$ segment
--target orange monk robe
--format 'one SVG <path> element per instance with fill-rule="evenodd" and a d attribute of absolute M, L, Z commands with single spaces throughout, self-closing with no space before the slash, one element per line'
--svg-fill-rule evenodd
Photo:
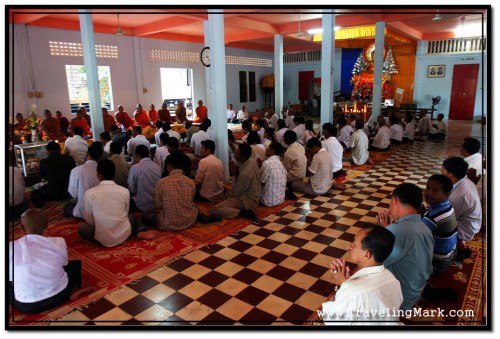
<path fill-rule="evenodd" d="M 115 118 L 117 123 L 122 126 L 126 130 L 134 126 L 134 122 L 130 117 L 127 112 L 124 111 L 120 113 L 119 111 L 115 113 Z"/>
<path fill-rule="evenodd" d="M 114 118 L 109 114 L 105 114 L 107 115 L 103 115 L 103 119 L 104 129 L 105 131 L 110 132 L 111 127 L 112 125 L 116 125 L 116 122 Z"/>
<path fill-rule="evenodd" d="M 158 117 L 160 121 L 171 123 L 172 119 L 171 114 L 170 116 L 170 112 L 168 109 L 162 110 L 164 109 L 160 109 L 158 112 Z"/>
<path fill-rule="evenodd" d="M 206 106 L 198 106 L 196 109 L 197 120 L 198 120 L 201 122 L 208 117 L 208 110 Z"/>
<path fill-rule="evenodd" d="M 158 120 L 158 111 L 156 110 L 150 110 L 149 113 L 149 120 L 155 125 Z"/>
<path fill-rule="evenodd" d="M 142 128 L 149 126 L 151 126 L 151 124 L 149 118 L 149 117 L 146 111 L 143 110 L 139 112 L 137 110 L 134 114 L 134 118 L 138 126 L 139 126 Z"/>
<path fill-rule="evenodd" d="M 186 108 L 184 107 L 178 107 L 176 111 L 176 116 L 177 120 L 181 123 L 184 123 L 186 120 L 187 119 L 186 115 Z"/>
<path fill-rule="evenodd" d="M 92 136 L 92 134 L 90 130 L 90 128 L 85 118 L 75 118 L 71 120 L 71 127 L 73 134 L 74 132 L 75 127 L 81 127 L 83 130 L 83 135 L 86 136 Z"/>
<path fill-rule="evenodd" d="M 57 140 L 62 135 L 61 132 L 60 128 L 59 121 L 58 119 L 54 117 L 50 117 L 43 120 L 40 126 L 43 132 L 49 139 L 53 140 Z"/>

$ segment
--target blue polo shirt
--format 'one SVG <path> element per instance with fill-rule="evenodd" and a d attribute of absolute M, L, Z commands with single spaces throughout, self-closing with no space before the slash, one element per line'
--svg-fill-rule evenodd
<path fill-rule="evenodd" d="M 400 281 L 404 300 L 401 309 L 406 310 L 411 309 L 419 299 L 422 292 L 431 273 L 433 272 L 432 261 L 434 245 L 434 239 L 432 234 L 428 227 L 422 222 L 420 214 L 411 214 L 401 218 L 394 223 L 387 226 L 387 229 L 391 231 L 395 236 L 395 242 L 393 250 L 390 255 L 384 262 L 384 266 Z"/>

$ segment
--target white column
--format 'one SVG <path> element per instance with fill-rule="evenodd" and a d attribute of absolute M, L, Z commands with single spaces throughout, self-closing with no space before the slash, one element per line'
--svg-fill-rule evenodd
<path fill-rule="evenodd" d="M 325 9 L 322 18 L 322 47 L 321 70 L 321 105 L 320 124 L 333 121 L 333 96 L 334 84 L 333 80 L 334 74 L 334 41 L 335 37 L 334 35 L 335 15 L 332 9 Z"/>
<path fill-rule="evenodd" d="M 208 25 L 210 40 L 210 63 L 209 72 L 211 101 L 210 117 L 215 134 L 216 152 L 216 156 L 223 162 L 225 169 L 225 179 L 229 179 L 229 171 L 228 167 L 229 157 L 226 111 L 227 107 L 226 80 L 225 50 L 224 37 L 224 19 L 223 10 L 215 9 L 208 9 Z"/>
<path fill-rule="evenodd" d="M 274 87 L 275 101 L 275 111 L 279 116 L 281 112 L 283 105 L 283 36 L 280 34 L 275 34 L 274 37 L 274 75 L 275 83 Z"/>
<path fill-rule="evenodd" d="M 101 102 L 96 58 L 95 53 L 95 47 L 92 17 L 89 9 L 81 9 L 79 17 L 80 19 L 80 26 L 82 41 L 82 46 L 85 70 L 87 78 L 87 85 L 89 96 L 90 115 L 91 119 L 93 136 L 94 140 L 99 140 L 99 134 L 104 131 Z"/>
<path fill-rule="evenodd" d="M 204 67 L 205 69 L 205 83 L 206 91 L 205 96 L 206 100 L 205 105 L 208 109 L 208 114 L 211 119 L 212 107 L 211 85 L 210 76 L 210 67 Z M 208 21 L 204 21 L 204 47 L 206 46 L 210 46 L 210 36 L 209 31 L 210 33 L 209 25 Z M 200 98 L 193 98 L 193 111 L 197 106 L 197 102 Z"/>
<path fill-rule="evenodd" d="M 377 117 L 380 115 L 381 111 L 382 84 L 381 79 L 382 79 L 383 63 L 384 50 L 385 28 L 385 22 L 376 22 L 375 49 L 375 64 L 373 82 L 372 112 L 370 120 L 371 123 L 375 122 Z"/>

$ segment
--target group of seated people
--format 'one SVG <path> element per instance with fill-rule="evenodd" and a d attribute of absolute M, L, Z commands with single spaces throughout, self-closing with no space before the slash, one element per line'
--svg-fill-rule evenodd
<path fill-rule="evenodd" d="M 193 226 L 197 220 L 203 223 L 217 222 L 225 218 L 247 218 L 258 224 L 256 209 L 258 205 L 277 206 L 287 198 L 296 199 L 294 192 L 315 196 L 347 187 L 333 179 L 345 173 L 342 168 L 344 150 L 351 150 L 350 161 L 355 164 L 367 162 L 369 144 L 363 120 L 355 120 L 350 140 L 339 141 L 336 125 L 323 123 L 321 139 L 315 132 L 311 121 L 306 121 L 301 117 L 294 117 L 290 120 L 277 119 L 275 129 L 264 119 L 257 120 L 254 127 L 247 119 L 241 125 L 248 133 L 238 143 L 228 129 L 231 189 L 226 188 L 223 162 L 215 156 L 216 146 L 210 120 L 204 119 L 198 132 L 192 134 L 189 145 L 195 152 L 190 156 L 180 149 L 180 136 L 171 131 L 169 122 L 160 122 L 155 157 L 151 157 L 149 141 L 142 136 L 140 126 L 133 127 L 131 139 L 116 125 L 89 146 L 83 138 L 83 129 L 78 125 L 74 129 L 76 141 L 62 155 L 59 143 L 49 142 L 47 146 L 48 156 L 40 162 L 40 177 L 48 183 L 31 193 L 32 202 L 39 208 L 48 200 L 77 199 L 63 206 L 65 215 L 85 220 L 77 228 L 81 237 L 106 247 L 118 246 L 131 237 L 150 239 L 160 236 L 159 231 L 179 231 Z M 403 309 L 411 308 L 418 300 L 432 271 L 446 270 L 454 259 L 471 257 L 467 244 L 480 229 L 482 216 L 479 195 L 475 185 L 467 176 L 479 181 L 483 167 L 470 173 L 467 160 L 475 159 L 480 147 L 477 139 L 467 138 L 463 147 L 466 160 L 456 157 L 444 161 L 441 175 L 430 177 L 423 195 L 428 206 L 422 211 L 422 191 L 415 185 L 403 184 L 393 192 L 390 211 L 379 212 L 377 222 L 391 232 L 392 236 L 375 226 L 360 231 L 350 248 L 351 261 L 361 269 L 352 276 L 344 261 L 334 260 L 331 268 L 335 284 L 342 286 L 335 301 L 326 303 L 334 308 L 343 303 L 365 303 L 368 295 L 373 297 L 375 288 L 385 289 L 391 305 Z M 37 226 L 32 216 L 41 212 L 26 211 L 28 204 L 23 198 L 24 184 L 22 175 L 12 177 L 9 215 L 12 219 L 21 217 L 29 238 L 32 234 L 43 235 L 43 226 Z M 14 301 L 24 303 L 38 303 L 61 292 L 51 290 L 34 300 L 32 296 L 24 299 L 14 283 Z M 371 288 L 356 287 L 355 278 L 373 275 L 387 284 L 373 284 Z M 371 248 L 369 238 L 384 237 L 385 250 Z M 217 202 L 207 213 L 200 209 L 198 202 Z M 340 118 L 336 120 L 341 130 L 346 124 Z M 129 162 L 125 160 L 125 152 L 134 158 Z M 193 156 L 198 164 L 193 172 Z M 15 261 L 14 268 L 24 263 Z M 67 264 L 67 259 L 61 261 L 63 267 Z M 17 167 L 10 168 L 16 174 Z M 25 237 L 15 241 L 21 243 Z"/>

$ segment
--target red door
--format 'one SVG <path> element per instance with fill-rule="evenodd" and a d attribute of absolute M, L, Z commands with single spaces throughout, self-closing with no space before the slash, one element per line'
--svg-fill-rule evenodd
<path fill-rule="evenodd" d="M 453 76 L 451 93 L 450 102 L 449 119 L 464 120 L 472 120 L 473 118 L 478 76 L 479 64 L 465 64 L 461 65 L 455 65 L 453 71 Z"/>

